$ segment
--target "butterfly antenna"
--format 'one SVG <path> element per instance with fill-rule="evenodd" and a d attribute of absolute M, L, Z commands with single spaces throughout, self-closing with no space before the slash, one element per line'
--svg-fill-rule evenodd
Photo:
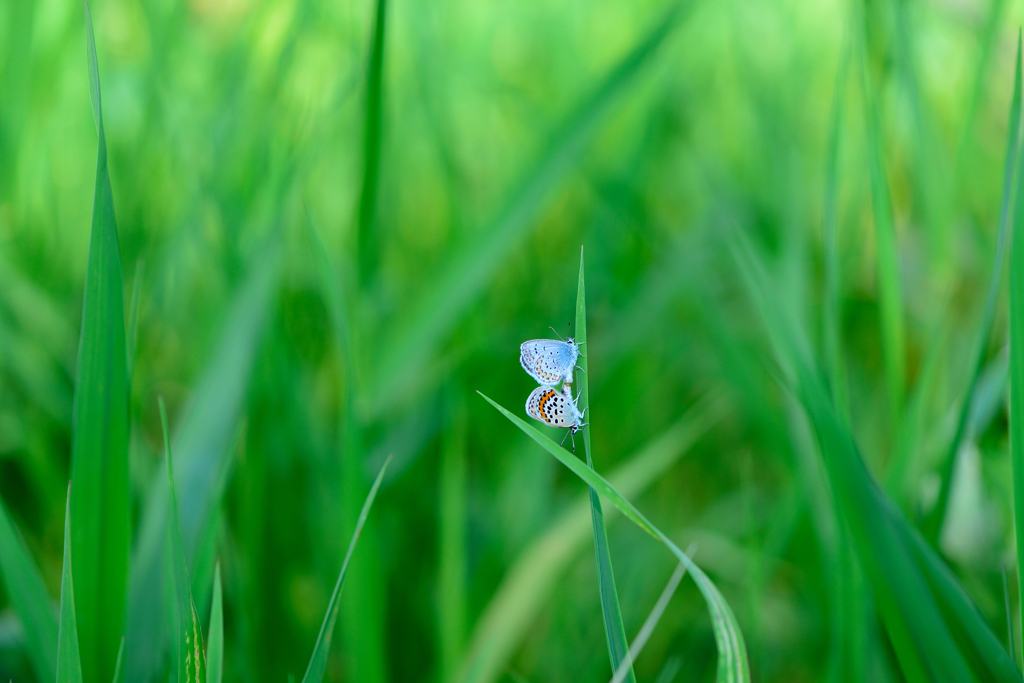
<path fill-rule="evenodd" d="M 552 329 L 553 333 L 557 336 L 559 340 L 564 341 L 564 340 L 557 332 L 552 326 L 549 326 L 549 329 Z"/>
<path fill-rule="evenodd" d="M 571 433 L 571 430 L 570 430 L 566 432 L 565 436 L 563 436 L 563 438 L 560 443 L 560 446 L 564 445 L 564 441 L 567 436 Z"/>

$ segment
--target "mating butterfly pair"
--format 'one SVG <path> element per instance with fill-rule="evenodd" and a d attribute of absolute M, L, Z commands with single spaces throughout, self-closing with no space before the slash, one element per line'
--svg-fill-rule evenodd
<path fill-rule="evenodd" d="M 567 436 L 573 435 L 588 423 L 583 422 L 584 417 L 577 407 L 577 399 L 573 399 L 571 392 L 573 373 L 579 354 L 579 348 L 572 337 L 563 340 L 533 340 L 522 343 L 520 361 L 523 369 L 542 385 L 532 391 L 526 402 L 526 411 L 528 415 L 551 426 L 568 428 Z M 562 384 L 561 393 L 554 388 L 561 380 Z"/>

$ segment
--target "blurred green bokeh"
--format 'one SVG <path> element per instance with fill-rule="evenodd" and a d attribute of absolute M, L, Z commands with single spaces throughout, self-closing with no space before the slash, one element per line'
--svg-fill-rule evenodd
<path fill-rule="evenodd" d="M 534 588 L 548 591 L 523 631 L 511 638 L 498 681 L 596 681 L 611 678 L 589 537 L 579 536 L 565 562 L 525 554 L 581 503 L 584 487 L 475 394 L 478 389 L 511 409 L 522 405 L 534 385 L 516 361 L 520 342 L 562 331 L 574 313 L 580 246 L 586 255 L 590 405 L 596 470 L 608 474 L 653 443 L 708 394 L 725 402 L 724 416 L 632 501 L 683 547 L 696 541 L 696 559 L 721 588 L 741 623 L 756 681 L 854 680 L 836 672 L 828 533 L 817 514 L 826 491 L 805 421 L 775 379 L 768 342 L 741 290 L 728 236 L 744 233 L 774 275 L 780 306 L 795 310 L 821 360 L 827 149 L 841 59 L 846 55 L 836 175 L 841 340 L 850 426 L 873 472 L 914 523 L 934 507 L 941 468 L 963 398 L 995 247 L 1019 7 L 1000 0 L 948 2 L 693 1 L 659 44 L 598 103 L 602 83 L 665 16 L 666 2 L 390 2 L 385 12 L 379 154 L 372 136 L 374 4 L 296 0 L 95 0 L 93 9 L 128 318 L 132 424 L 130 458 L 136 541 L 164 453 L 156 398 L 166 400 L 173 433 L 199 421 L 191 398 L 218 364 L 246 356 L 228 340 L 236 310 L 257 301 L 254 359 L 240 364 L 240 408 L 205 414 L 224 433 L 223 455 L 195 450 L 194 465 L 225 490 L 213 510 L 181 511 L 214 526 L 214 548 L 194 549 L 200 614 L 208 614 L 210 557 L 220 556 L 224 580 L 226 681 L 281 681 L 304 671 L 365 491 L 388 454 L 395 454 L 357 553 L 326 680 L 455 681 L 481 631 L 481 617 L 525 556 L 537 562 Z M 56 601 L 60 586 L 75 374 L 96 164 L 81 7 L 74 0 L 10 0 L 0 5 L 0 493 Z M 1005 638 L 1003 566 L 1015 567 L 1006 409 L 1006 313 L 1000 303 L 939 546 L 990 625 Z M 905 335 L 906 403 L 920 426 L 913 435 L 887 391 L 871 197 L 865 91 L 875 102 L 896 230 Z M 679 680 L 712 680 L 716 659 L 710 621 L 698 592 L 686 580 L 634 668 L 648 682 L 681 657 Z M 673 556 L 608 510 L 609 534 L 627 635 L 635 634 L 674 568 Z M 0 680 L 35 681 L 18 620 L 0 581 Z M 863 619 L 868 680 L 901 680 L 881 623 L 869 612 Z M 900 449 L 912 454 L 896 480 L 889 466 Z M 338 289 L 324 286 L 321 239 Z"/>

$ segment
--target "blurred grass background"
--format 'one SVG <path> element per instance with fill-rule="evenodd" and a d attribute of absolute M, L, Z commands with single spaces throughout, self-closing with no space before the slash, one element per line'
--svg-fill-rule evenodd
<path fill-rule="evenodd" d="M 179 502 L 200 612 L 207 615 L 213 557 L 222 559 L 227 680 L 283 680 L 304 670 L 365 492 L 388 454 L 395 454 L 343 594 L 341 626 L 327 668 L 328 680 L 474 680 L 465 670 L 489 633 L 499 642 L 495 681 L 605 680 L 611 676 L 587 528 L 583 486 L 477 396 L 478 389 L 514 409 L 534 386 L 517 364 L 518 344 L 572 320 L 580 244 L 585 246 L 590 319 L 587 347 L 595 468 L 602 473 L 641 463 L 631 500 L 683 547 L 695 540 L 698 561 L 722 589 L 744 629 L 754 681 L 857 680 L 837 666 L 834 532 L 818 513 L 827 495 L 806 424 L 773 379 L 768 342 L 743 294 L 725 236 L 743 232 L 775 277 L 779 305 L 796 311 L 824 359 L 827 195 L 834 192 L 843 399 L 850 425 L 873 472 L 914 523 L 934 509 L 944 459 L 968 382 L 996 240 L 1019 8 L 1003 1 L 693 2 L 668 20 L 664 2 L 477 3 L 463 1 L 364 3 L 97 0 L 93 6 L 128 322 L 134 570 L 146 539 L 147 509 L 163 471 L 158 396 L 165 397 L 175 442 Z M 0 6 L 0 493 L 54 596 L 59 594 L 76 359 L 96 166 L 81 11 L 76 2 L 40 0 Z M 1004 290 L 957 466 L 940 547 L 990 625 L 1005 638 L 1003 566 L 1015 566 L 1005 393 L 1007 371 Z M 663 670 L 710 681 L 716 664 L 713 634 L 700 594 L 686 580 L 635 667 L 639 680 L 655 680 Z M 609 511 L 609 535 L 626 632 L 635 634 L 673 570 L 673 557 Z M 890 195 L 899 278 L 899 332 L 886 331 L 870 180 L 875 137 Z M 893 653 L 868 599 L 856 619 L 867 680 L 900 680 Z M 0 679 L 35 680 L 20 624 L 0 583 Z M 686 414 L 708 394 L 725 406 L 689 435 Z M 834 187 L 827 182 L 830 125 L 838 120 Z M 126 657 L 142 672 L 150 656 L 132 646 L 132 606 Z"/>

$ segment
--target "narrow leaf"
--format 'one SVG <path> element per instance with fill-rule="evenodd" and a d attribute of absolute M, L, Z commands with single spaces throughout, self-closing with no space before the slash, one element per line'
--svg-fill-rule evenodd
<path fill-rule="evenodd" d="M 364 444 L 362 420 L 356 409 L 356 402 L 361 393 L 356 361 L 357 353 L 349 306 L 339 278 L 312 222 L 308 220 L 310 239 L 325 301 L 329 311 L 343 373 L 341 380 L 342 394 L 339 409 L 338 453 L 344 454 L 341 458 L 342 525 L 345 530 L 354 530 L 359 516 L 359 502 L 364 484 L 367 451 Z M 346 660 L 349 677 L 367 683 L 383 683 L 387 678 L 387 657 L 383 606 L 385 601 L 379 550 L 371 538 L 349 569 L 347 581 L 351 584 L 350 598 L 341 607 L 342 632 L 345 636 Z M 368 524 L 373 528 L 373 519 Z"/>
<path fill-rule="evenodd" d="M 207 654 L 207 672 L 206 683 L 221 683 L 223 672 L 224 644 L 222 592 L 220 563 L 218 559 L 215 568 L 209 627 Z"/>
<path fill-rule="evenodd" d="M 530 628 L 557 589 L 557 581 L 581 552 L 592 533 L 590 517 L 590 487 L 587 493 L 551 524 L 547 531 L 522 551 L 491 598 L 475 626 L 469 649 L 455 680 L 459 683 L 493 683 L 498 680 L 517 646 L 527 637 Z M 672 466 L 702 436 L 723 417 L 726 407 L 720 397 L 709 397 L 700 401 L 687 411 L 675 424 L 613 471 L 608 478 L 625 497 L 630 498 L 643 492 Z"/>
<path fill-rule="evenodd" d="M 1014 497 L 1014 521 L 1018 562 L 1017 566 L 1018 586 L 1024 586 L 1024 170 L 1018 168 L 1012 241 L 1010 259 L 1009 288 L 1010 405 L 1009 414 L 1010 447 Z M 1024 611 L 1024 590 L 1018 590 L 1021 607 Z M 1018 661 L 1024 662 L 1024 655 L 1018 652 Z"/>
<path fill-rule="evenodd" d="M 83 679 L 76 613 L 74 584 L 72 566 L 71 517 L 71 487 L 69 484 L 66 508 L 63 563 L 61 587 L 60 616 L 57 648 L 56 683 L 82 683 Z"/>
<path fill-rule="evenodd" d="M 939 538 L 945 520 L 957 457 L 967 433 L 968 422 L 978 381 L 986 358 L 1002 275 L 1011 201 L 1013 194 L 1013 181 L 1019 147 L 1022 88 L 1021 83 L 1021 37 L 1019 33 L 1013 92 L 1006 145 L 1003 184 L 1003 195 L 1000 209 L 997 244 L 982 315 L 979 324 L 975 345 L 973 362 L 967 388 L 962 400 L 955 433 L 942 464 L 940 475 L 940 490 L 936 505 L 923 526 L 924 535 L 935 545 Z"/>
<path fill-rule="evenodd" d="M 173 598 L 173 612 L 171 622 L 174 626 L 171 634 L 172 676 L 180 683 L 199 683 L 205 679 L 205 664 L 203 644 L 198 615 L 192 596 L 185 555 L 178 522 L 178 510 L 175 491 L 171 449 L 164 403 L 160 397 L 159 406 L 165 449 L 165 471 L 169 490 L 167 538 L 169 549 L 170 586 Z"/>
<path fill-rule="evenodd" d="M 466 399 L 463 391 L 453 387 L 448 402 L 448 415 L 449 425 L 442 440 L 442 458 L 439 477 L 439 550 L 437 614 L 440 657 L 440 681 L 454 681 L 465 644 L 469 580 L 467 574 L 469 563 L 467 512 L 467 452 L 466 448 L 467 418 Z"/>
<path fill-rule="evenodd" d="M 102 115 L 96 49 L 89 6 L 83 1 L 86 30 L 90 88 L 98 138 L 94 201 L 73 410 L 72 473 L 76 493 L 72 502 L 72 544 L 76 561 L 76 612 L 81 625 L 81 653 L 84 678 L 91 683 L 112 679 L 118 644 L 123 632 L 130 519 L 128 465 L 128 383 L 122 274 Z"/>
<path fill-rule="evenodd" d="M 794 317 L 783 316 L 767 284 L 767 276 L 749 244 L 740 240 L 736 252 L 740 274 L 767 329 L 791 392 L 800 400 L 816 432 L 829 484 L 834 496 L 836 520 L 849 528 L 854 548 L 873 589 L 876 604 L 892 643 L 892 648 L 907 680 L 998 681 L 1008 682 L 1021 680 L 995 637 L 950 573 L 872 478 L 853 438 L 835 411 L 819 372 L 813 366 Z"/>
<path fill-rule="evenodd" d="M 122 676 L 122 667 L 124 651 L 125 638 L 122 636 L 118 651 L 113 678 L 113 683 L 120 683 Z"/>
<path fill-rule="evenodd" d="M 850 53 L 847 47 L 843 52 L 836 81 L 829 132 L 825 181 L 825 195 L 823 215 L 823 239 L 825 255 L 825 290 L 823 330 L 824 353 L 829 374 L 831 393 L 841 413 L 845 413 L 845 374 L 842 350 L 839 245 L 837 211 L 839 143 L 841 136 L 843 107 Z"/>
<path fill-rule="evenodd" d="M 750 674 L 744 640 L 733 612 L 718 589 L 695 563 L 659 529 L 644 516 L 606 480 L 536 429 L 486 396 L 480 395 L 576 475 L 608 500 L 632 522 L 665 545 L 687 568 L 704 598 L 710 613 L 718 651 L 718 670 L 716 680 L 720 683 L 727 681 L 750 681 Z"/>
<path fill-rule="evenodd" d="M 589 493 L 600 596 L 607 644 L 612 672 L 618 672 L 626 658 L 628 646 L 616 589 L 603 512 L 599 496 L 591 487 Z M 583 437 L 587 467 L 594 470 L 591 452 L 591 430 L 589 423 L 592 418 L 589 414 L 589 393 L 588 362 L 586 351 L 587 335 L 584 266 L 584 254 L 581 246 L 581 255 L 576 312 L 576 341 L 584 351 L 578 359 L 578 370 L 574 372 L 575 380 L 572 388 L 578 391 L 578 408 L 585 415 L 588 426 L 583 427 Z M 636 683 L 631 664 L 627 662 L 623 680 Z"/>
<path fill-rule="evenodd" d="M 869 142 L 868 149 L 869 172 L 875 233 L 877 287 L 880 304 L 882 352 L 891 426 L 898 426 L 905 390 L 905 349 L 903 311 L 896 233 L 887 176 L 884 164 L 881 125 L 868 68 L 866 61 L 862 66 Z"/>
<path fill-rule="evenodd" d="M 280 235 L 276 231 L 266 245 L 254 254 L 245 280 L 234 298 L 204 372 L 193 390 L 191 404 L 174 440 L 177 482 L 182 484 L 179 523 L 186 555 L 191 566 L 199 566 L 194 560 L 198 548 L 211 546 L 206 536 L 214 530 L 210 520 L 220 501 L 231 463 L 231 449 L 245 405 L 252 367 L 276 293 L 281 260 Z M 165 652 L 167 616 L 162 598 L 168 518 L 168 488 L 165 476 L 155 476 L 145 498 L 132 564 L 125 665 L 126 681 L 150 680 L 159 669 Z"/>
<path fill-rule="evenodd" d="M 322 681 L 327 662 L 327 658 L 340 604 L 340 596 L 351 557 L 388 466 L 392 460 L 389 455 L 377 476 L 364 503 L 357 522 L 334 589 L 328 605 L 324 620 L 302 683 L 310 683 Z"/>
<path fill-rule="evenodd" d="M 686 565 L 679 564 L 670 579 L 654 607 L 629 648 L 626 659 L 621 663 L 612 678 L 610 683 L 622 683 L 631 669 L 631 664 L 642 650 L 667 607 L 669 601 L 674 594 L 686 571 Z M 693 554 L 688 549 L 687 554 Z"/>
<path fill-rule="evenodd" d="M 42 681 L 52 681 L 56 673 L 56 648 L 58 628 L 51 601 L 41 574 L 12 521 L 2 501 L 0 501 L 0 575 L 6 588 L 6 593 L 24 631 L 27 654 L 38 679 Z"/>
<path fill-rule="evenodd" d="M 376 222 L 381 151 L 381 128 L 383 100 L 383 69 L 386 26 L 387 0 L 377 0 L 370 54 L 367 64 L 366 93 L 364 113 L 363 148 L 363 174 L 357 218 L 359 264 L 360 278 L 364 283 L 370 280 L 376 268 L 377 246 L 381 240 L 374 231 Z"/>

